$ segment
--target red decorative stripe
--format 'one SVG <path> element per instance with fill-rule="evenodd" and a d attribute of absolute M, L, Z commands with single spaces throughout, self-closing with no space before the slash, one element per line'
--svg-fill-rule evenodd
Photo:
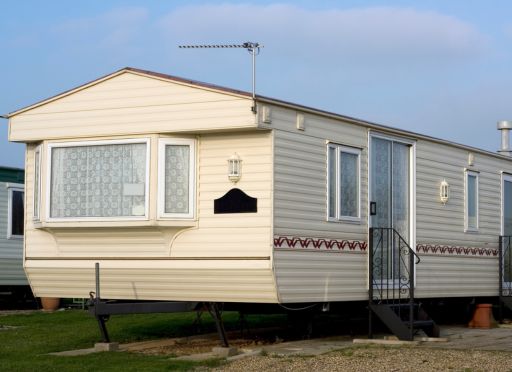
<path fill-rule="evenodd" d="M 461 247 L 455 246 L 437 245 L 421 244 L 416 245 L 416 252 L 419 253 L 442 254 L 460 255 L 473 256 L 498 256 L 498 249 L 490 248 Z"/>
<path fill-rule="evenodd" d="M 279 248 L 285 248 L 306 249 L 310 248 L 319 250 L 323 249 L 328 250 L 332 250 L 335 248 L 342 251 L 346 249 L 352 251 L 358 250 L 361 251 L 366 251 L 367 247 L 367 243 L 363 241 L 356 241 L 342 240 L 318 238 L 300 237 L 274 237 L 274 247 Z"/>

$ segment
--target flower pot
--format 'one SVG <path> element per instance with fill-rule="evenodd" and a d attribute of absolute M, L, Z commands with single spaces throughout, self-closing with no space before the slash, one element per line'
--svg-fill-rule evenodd
<path fill-rule="evenodd" d="M 494 328 L 498 327 L 497 323 L 494 318 L 492 312 L 492 304 L 478 304 L 474 312 L 472 320 L 469 322 L 468 327 L 471 328 L 478 328 L 487 329 Z"/>
<path fill-rule="evenodd" d="M 60 302 L 60 298 L 48 297 L 42 297 L 40 298 L 43 311 L 54 311 L 59 309 Z"/>

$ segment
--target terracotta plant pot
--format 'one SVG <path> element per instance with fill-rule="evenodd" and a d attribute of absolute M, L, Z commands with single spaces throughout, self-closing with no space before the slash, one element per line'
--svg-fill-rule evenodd
<path fill-rule="evenodd" d="M 493 316 L 492 311 L 492 304 L 477 304 L 472 320 L 469 322 L 468 327 L 471 328 L 478 328 L 487 329 L 494 328 L 498 327 L 497 323 Z"/>
<path fill-rule="evenodd" d="M 59 309 L 60 302 L 60 298 L 48 297 L 41 297 L 41 304 L 44 312 L 45 311 L 54 311 Z"/>

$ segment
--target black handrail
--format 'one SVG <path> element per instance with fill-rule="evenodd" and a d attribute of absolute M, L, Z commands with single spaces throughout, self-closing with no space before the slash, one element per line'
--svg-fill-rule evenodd
<path fill-rule="evenodd" d="M 392 305 L 399 318 L 405 318 L 408 323 L 411 334 L 411 339 L 413 339 L 415 271 L 415 265 L 420 262 L 420 258 L 411 248 L 405 239 L 394 228 L 370 228 L 369 233 L 369 293 L 370 309 L 372 304 Z M 370 329 L 371 327 L 371 315 L 370 317 Z"/>

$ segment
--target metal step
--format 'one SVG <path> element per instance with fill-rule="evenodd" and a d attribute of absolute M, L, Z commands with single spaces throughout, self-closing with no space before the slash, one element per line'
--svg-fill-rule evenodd
<path fill-rule="evenodd" d="M 417 320 L 413 321 L 413 327 L 416 329 L 422 329 L 426 327 L 430 327 L 434 325 L 436 323 L 432 320 Z"/>
<path fill-rule="evenodd" d="M 413 340 L 414 336 L 414 331 L 421 329 L 430 337 L 439 337 L 439 328 L 433 320 L 429 318 L 425 311 L 417 303 L 413 306 L 419 309 L 414 315 L 419 319 L 414 319 L 412 323 L 413 330 L 409 329 L 411 324 L 409 319 L 402 319 L 395 310 L 398 308 L 404 308 L 405 305 L 409 306 L 409 304 L 370 304 L 370 308 L 389 329 L 389 330 L 401 340 Z M 401 314 L 404 315 L 405 312 Z"/>

